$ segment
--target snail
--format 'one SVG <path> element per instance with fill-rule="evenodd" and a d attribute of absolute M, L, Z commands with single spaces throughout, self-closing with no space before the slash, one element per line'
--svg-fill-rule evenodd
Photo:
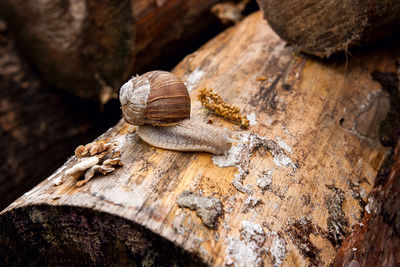
<path fill-rule="evenodd" d="M 139 76 L 133 77 L 121 87 L 119 96 L 122 108 L 123 117 L 126 122 L 136 126 L 136 132 L 143 141 L 153 146 L 170 150 L 187 151 L 200 151 L 209 152 L 215 154 L 226 154 L 234 143 L 243 143 L 243 141 L 230 138 L 234 133 L 226 129 L 213 126 L 199 120 L 194 119 L 190 119 L 190 114 L 191 102 L 188 90 L 183 82 L 176 76 L 170 72 L 162 71 L 151 71 Z"/>

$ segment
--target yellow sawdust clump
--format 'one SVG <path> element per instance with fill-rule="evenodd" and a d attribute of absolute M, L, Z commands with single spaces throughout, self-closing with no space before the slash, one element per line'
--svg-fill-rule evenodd
<path fill-rule="evenodd" d="M 237 106 L 230 105 L 223 101 L 220 96 L 211 89 L 204 88 L 199 91 L 198 99 L 206 109 L 213 111 L 216 114 L 221 116 L 226 119 L 239 124 L 247 128 L 249 125 L 249 121 L 245 115 L 244 116 L 240 114 L 240 110 Z"/>

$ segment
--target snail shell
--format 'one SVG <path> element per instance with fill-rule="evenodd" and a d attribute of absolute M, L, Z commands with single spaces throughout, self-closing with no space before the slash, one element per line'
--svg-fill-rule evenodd
<path fill-rule="evenodd" d="M 135 125 L 140 125 L 149 124 L 155 126 L 168 126 L 173 125 L 190 118 L 190 97 L 187 89 L 183 82 L 176 76 L 170 72 L 162 71 L 151 71 L 139 76 L 133 77 L 121 87 L 120 94 L 120 99 L 122 107 L 123 116 L 128 123 Z"/>
<path fill-rule="evenodd" d="M 147 143 L 153 146 L 166 149 L 182 151 L 203 151 L 218 154 L 226 154 L 234 143 L 244 143 L 240 140 L 232 139 L 230 136 L 231 132 L 223 128 L 215 127 L 196 120 L 190 120 L 190 97 L 187 88 L 180 79 L 171 73 L 163 71 L 152 71 L 139 76 L 134 77 L 122 86 L 120 92 L 120 99 L 123 115 L 126 122 L 137 126 L 136 131 L 140 138 Z"/>

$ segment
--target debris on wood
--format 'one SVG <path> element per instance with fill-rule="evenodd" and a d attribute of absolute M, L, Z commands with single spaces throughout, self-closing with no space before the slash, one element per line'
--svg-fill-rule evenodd
<path fill-rule="evenodd" d="M 75 155 L 78 159 L 78 162 L 71 167 L 67 169 L 61 179 L 55 180 L 52 185 L 59 185 L 63 183 L 65 179 L 70 178 L 76 179 L 83 176 L 84 179 L 76 182 L 76 187 L 81 187 L 87 183 L 96 173 L 100 173 L 104 175 L 111 172 L 115 170 L 115 168 L 123 165 L 120 158 L 120 152 L 116 149 L 118 145 L 117 141 L 113 142 L 108 142 L 105 140 L 99 140 L 86 145 L 82 145 L 78 146 L 75 150 Z"/>
<path fill-rule="evenodd" d="M 311 220 L 305 217 L 300 218 L 289 224 L 287 231 L 292 240 L 293 243 L 297 248 L 301 255 L 305 258 L 309 260 L 310 266 L 318 266 L 322 264 L 321 262 L 320 251 L 312 241 L 310 238 L 310 234 L 318 235 L 318 233 L 311 221 Z"/>
<path fill-rule="evenodd" d="M 242 221 L 242 228 L 240 231 L 240 239 L 238 238 L 228 237 L 229 243 L 226 250 L 226 265 L 243 266 L 259 266 L 262 262 L 262 255 L 265 251 L 264 245 L 266 238 L 265 239 L 266 234 L 260 225 L 249 221 Z"/>
<path fill-rule="evenodd" d="M 232 2 L 225 2 L 219 3 L 211 7 L 211 12 L 219 18 L 223 24 L 229 24 L 233 23 L 236 24 L 240 22 L 243 18 L 242 12 L 243 12 L 247 4 L 248 4 L 250 0 L 243 0 L 238 3 Z"/>
<path fill-rule="evenodd" d="M 223 211 L 223 207 L 220 199 L 211 196 L 207 197 L 202 196 L 190 191 L 184 191 L 177 197 L 177 202 L 179 206 L 184 208 L 188 208 L 195 211 L 205 225 L 211 228 L 216 228 L 217 222 L 218 217 L 222 215 Z"/>
<path fill-rule="evenodd" d="M 239 144 L 236 146 L 232 146 L 227 155 L 215 155 L 211 158 L 214 164 L 220 167 L 225 167 L 234 166 L 238 168 L 238 173 L 234 175 L 234 180 L 231 182 L 238 191 L 249 194 L 252 192 L 251 185 L 243 185 L 243 181 L 249 172 L 249 168 L 250 160 L 254 152 L 262 148 L 266 148 L 270 152 L 273 157 L 273 161 L 277 167 L 291 167 L 294 173 L 298 167 L 297 163 L 294 163 L 286 154 L 284 149 L 275 140 L 270 140 L 253 133 L 244 133 L 240 140 L 246 141 L 246 144 Z"/>
<path fill-rule="evenodd" d="M 345 199 L 344 193 L 341 189 L 337 188 L 333 185 L 330 185 L 326 187 L 334 192 L 334 194 L 326 198 L 325 205 L 328 211 L 329 215 L 327 220 L 328 232 L 328 238 L 335 247 L 338 249 L 349 232 L 348 228 L 349 226 L 349 222 L 342 210 L 342 204 Z"/>
<path fill-rule="evenodd" d="M 230 105 L 223 101 L 219 94 L 214 92 L 213 89 L 202 88 L 199 92 L 198 99 L 206 109 L 212 111 L 216 114 L 221 116 L 226 119 L 231 121 L 237 123 L 246 128 L 249 126 L 249 121 L 246 116 L 240 115 L 240 109 L 234 105 Z"/>
<path fill-rule="evenodd" d="M 256 81 L 265 81 L 269 79 L 265 76 L 263 75 L 258 77 L 257 76 Z"/>
<path fill-rule="evenodd" d="M 84 158 L 70 168 L 66 170 L 65 174 L 64 175 L 65 177 L 78 178 L 87 170 L 94 166 L 99 162 L 99 158 L 95 156 L 92 157 Z"/>
<path fill-rule="evenodd" d="M 257 198 L 253 196 L 248 196 L 250 197 L 247 197 L 243 204 L 243 206 L 241 210 L 241 212 L 246 213 L 251 209 L 255 208 L 257 206 L 263 203 L 262 200 Z"/>

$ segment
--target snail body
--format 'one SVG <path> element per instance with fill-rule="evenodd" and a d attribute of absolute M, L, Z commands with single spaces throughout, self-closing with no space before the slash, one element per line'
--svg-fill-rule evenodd
<path fill-rule="evenodd" d="M 137 133 L 145 142 L 154 146 L 166 149 L 182 151 L 200 151 L 209 152 L 215 154 L 225 154 L 230 148 L 233 140 L 230 138 L 227 130 L 222 128 L 213 127 L 207 124 L 193 120 L 185 120 L 176 125 L 167 127 L 155 127 L 150 125 L 137 127 Z"/>
<path fill-rule="evenodd" d="M 212 126 L 197 120 L 190 119 L 190 97 L 187 89 L 183 82 L 173 74 L 165 71 L 152 71 L 139 76 L 134 77 L 122 86 L 120 92 L 120 100 L 122 107 L 123 116 L 126 122 L 137 126 L 136 131 L 140 138 L 147 143 L 153 146 L 166 149 L 182 151 L 200 151 L 209 152 L 215 154 L 226 154 L 229 150 L 234 142 L 242 142 L 239 140 L 235 140 L 230 137 L 230 132 L 226 129 Z"/>

